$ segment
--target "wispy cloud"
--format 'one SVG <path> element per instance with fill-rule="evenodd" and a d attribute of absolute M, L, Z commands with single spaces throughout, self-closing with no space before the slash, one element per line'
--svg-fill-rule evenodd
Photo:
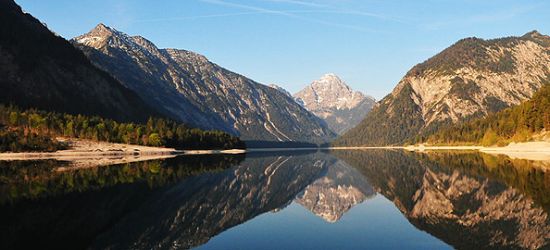
<path fill-rule="evenodd" d="M 220 0 L 200 0 L 206 3 L 235 8 L 237 8 L 254 12 L 254 14 L 271 14 L 283 16 L 300 20 L 313 23 L 342 28 L 363 32 L 371 32 L 380 33 L 381 31 L 361 26 L 351 25 L 333 22 L 314 18 L 306 17 L 296 14 L 307 13 L 326 13 L 347 14 L 362 15 L 371 16 L 375 16 L 375 14 L 342 10 L 278 10 L 265 8 L 256 6 L 237 3 Z M 279 0 L 279 2 L 283 2 L 303 5 L 307 2 L 288 0 Z M 316 7 L 321 7 L 321 5 L 317 5 Z M 276 0 L 270 0 L 273 1 L 278 1 Z"/>
<path fill-rule="evenodd" d="M 243 9 L 251 11 L 255 11 L 261 13 L 268 13 L 281 15 L 286 16 L 293 17 L 295 16 L 291 14 L 283 11 L 269 9 L 255 6 L 236 3 L 219 0 L 200 0 L 203 2 L 223 6 L 235 8 Z"/>
<path fill-rule="evenodd" d="M 324 8 L 329 7 L 329 5 L 311 2 L 295 0 L 265 0 L 266 2 L 285 3 L 290 4 L 303 6 L 320 8 Z"/>
<path fill-rule="evenodd" d="M 312 23 L 341 28 L 362 32 L 383 33 L 383 32 L 375 29 L 369 28 L 363 26 L 351 25 L 314 18 L 299 14 L 328 14 L 351 15 L 372 17 L 379 19 L 401 22 L 400 20 L 380 14 L 354 10 L 338 9 L 329 5 L 303 1 L 295 0 L 262 0 L 266 2 L 283 3 L 300 6 L 309 8 L 304 9 L 284 10 L 279 10 L 267 8 L 246 4 L 237 3 L 224 0 L 200 0 L 201 2 L 243 10 L 239 12 L 234 12 L 215 14 L 198 15 L 190 16 L 168 17 L 149 19 L 137 19 L 132 22 L 138 23 L 157 22 L 174 21 L 228 17 L 250 15 L 277 15 Z"/>
<path fill-rule="evenodd" d="M 150 22 L 157 22 L 172 21 L 187 20 L 200 19 L 229 17 L 236 16 L 252 15 L 265 13 L 266 12 L 256 11 L 250 11 L 246 12 L 242 12 L 226 13 L 219 14 L 199 15 L 191 16 L 169 17 L 161 18 L 145 19 L 141 19 L 135 20 L 133 21 L 137 23 Z"/>
<path fill-rule="evenodd" d="M 403 23 L 403 21 L 398 18 L 383 14 L 365 11 L 338 8 L 333 5 L 310 2 L 295 0 L 263 0 L 267 2 L 286 3 L 295 5 L 302 6 L 314 7 L 320 9 L 325 9 L 323 10 L 307 10 L 302 13 L 326 13 L 343 14 L 363 16 L 371 17 L 385 20 L 389 20 Z"/>
<path fill-rule="evenodd" d="M 142 22 L 157 22 L 170 21 L 187 20 L 209 18 L 216 18 L 238 16 L 250 15 L 267 14 L 279 14 L 279 12 L 275 12 L 271 10 L 267 11 L 261 11 L 253 11 L 237 12 L 216 14 L 200 15 L 191 16 L 169 17 L 162 18 L 142 19 L 138 19 L 133 21 L 137 23 Z M 337 14 L 348 15 L 371 16 L 376 16 L 376 14 L 370 14 L 362 12 L 358 12 L 342 10 L 285 10 L 281 12 L 292 14 Z M 380 17 L 386 19 L 388 18 L 382 17 Z M 395 20 L 395 21 L 399 22 L 399 20 Z"/>

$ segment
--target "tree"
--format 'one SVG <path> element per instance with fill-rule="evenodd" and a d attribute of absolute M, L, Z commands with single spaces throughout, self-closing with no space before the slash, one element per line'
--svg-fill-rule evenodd
<path fill-rule="evenodd" d="M 496 144 L 497 142 L 498 137 L 496 133 L 490 127 L 485 133 L 481 142 L 482 145 L 485 146 L 491 146 Z"/>
<path fill-rule="evenodd" d="M 153 133 L 149 135 L 148 140 L 150 146 L 161 146 L 162 144 L 161 138 L 160 137 L 158 133 Z"/>

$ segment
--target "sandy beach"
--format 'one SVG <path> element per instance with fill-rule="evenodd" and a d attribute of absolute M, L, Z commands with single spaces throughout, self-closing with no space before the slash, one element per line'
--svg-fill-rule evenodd
<path fill-rule="evenodd" d="M 499 155 L 505 155 L 511 158 L 516 159 L 521 159 L 543 161 L 550 161 L 550 142 L 544 141 L 538 141 L 534 142 L 512 143 L 506 146 L 502 147 L 498 147 L 468 146 L 425 146 L 423 145 L 403 147 L 404 149 L 414 151 L 444 150 L 474 150 L 479 151 L 485 153 Z"/>
<path fill-rule="evenodd" d="M 50 159 L 62 161 L 70 161 L 74 167 L 82 168 L 142 161 L 171 158 L 181 155 L 227 154 L 241 154 L 247 151 L 239 149 L 219 150 L 177 150 L 173 148 L 152 147 L 126 144 L 102 142 L 87 140 L 79 140 L 60 138 L 56 138 L 60 141 L 68 143 L 70 149 L 53 152 L 24 152 L 14 153 L 8 152 L 4 153 L 0 153 L 0 161 L 27 160 L 41 160 Z"/>
<path fill-rule="evenodd" d="M 358 150 L 381 149 L 402 149 L 412 151 L 417 151 L 448 150 L 462 150 L 477 151 L 490 154 L 498 154 L 507 156 L 514 159 L 519 159 L 543 161 L 550 161 L 550 141 L 533 141 L 535 142 L 513 143 L 503 147 L 466 146 L 435 146 L 425 145 L 403 146 L 370 147 L 334 147 L 329 149 L 334 150 Z"/>
<path fill-rule="evenodd" d="M 538 142 L 512 143 L 505 147 L 489 147 L 480 149 L 481 152 L 492 154 L 503 154 L 509 156 L 510 158 L 517 159 L 537 160 L 542 161 L 550 161 L 550 142 L 546 141 L 542 141 Z"/>

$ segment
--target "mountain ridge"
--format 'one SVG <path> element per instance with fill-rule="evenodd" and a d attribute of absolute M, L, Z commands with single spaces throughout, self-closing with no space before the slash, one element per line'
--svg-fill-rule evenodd
<path fill-rule="evenodd" d="M 241 137 L 245 140 L 285 141 L 302 141 L 324 143 L 335 136 L 322 121 L 288 97 L 276 90 L 219 66 L 198 53 L 179 49 L 161 49 L 145 38 L 138 36 L 130 36 L 99 23 L 93 30 L 86 34 L 76 37 L 71 41 L 79 48 L 98 66 L 112 74 L 126 86 L 134 90 L 152 106 L 167 110 L 172 117 L 206 128 L 220 129 Z"/>
<path fill-rule="evenodd" d="M 377 106 L 359 125 L 335 141 L 334 145 L 399 145 L 419 141 L 428 134 L 450 124 L 455 124 L 472 118 L 483 117 L 511 106 L 517 105 L 528 99 L 542 86 L 542 82 L 550 76 L 550 37 L 541 35 L 536 32 L 531 32 L 519 37 L 513 37 L 485 40 L 477 38 L 467 38 L 461 40 L 429 59 L 413 67 L 401 80 L 391 93 L 382 99 Z"/>

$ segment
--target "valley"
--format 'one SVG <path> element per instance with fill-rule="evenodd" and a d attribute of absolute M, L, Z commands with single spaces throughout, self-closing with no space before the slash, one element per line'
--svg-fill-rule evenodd
<path fill-rule="evenodd" d="M 63 113 L 83 115 L 95 115 L 120 121 L 142 123 L 149 117 L 164 117 L 190 129 L 212 130 L 221 131 L 248 143 L 252 147 L 311 147 L 404 146 L 412 144 L 427 144 L 435 146 L 465 146 L 470 145 L 491 146 L 532 140 L 537 133 L 544 133 L 549 126 L 547 81 L 550 77 L 550 38 L 534 30 L 522 36 L 487 40 L 476 38 L 465 38 L 408 71 L 392 92 L 380 101 L 351 88 L 336 74 L 329 73 L 294 94 L 275 84 L 264 85 L 209 61 L 205 56 L 187 50 L 158 48 L 154 43 L 139 35 L 131 36 L 101 23 L 90 31 L 67 42 L 52 34 L 45 28 L 30 28 L 28 34 L 46 34 L 59 49 L 63 49 L 98 74 L 127 97 L 123 98 L 113 90 L 92 99 L 97 102 L 56 98 L 69 102 L 56 104 L 37 95 L 29 92 L 16 94 L 24 89 L 24 83 L 6 82 L 4 93 L 13 93 L 3 99 L 2 104 L 24 108 L 34 108 Z M 11 21 L 22 27 L 28 27 L 37 20 L 18 14 L 18 6 L 7 1 L 5 10 L 9 10 Z M 63 64 L 59 55 L 42 49 L 41 55 L 59 61 L 62 72 L 67 72 L 78 64 Z M 7 53 L 39 53 L 25 50 L 25 43 L 15 44 L 6 42 Z M 26 63 L 6 57 L 3 69 L 24 69 L 16 65 Z M 155 130 L 144 135 L 138 130 L 134 135 L 134 144 L 145 143 Z M 75 74 L 39 78 L 73 81 Z M 63 93 L 43 82 L 37 85 L 49 89 L 41 92 Z M 97 85 L 101 80 L 94 80 L 93 84 L 82 83 L 76 86 L 96 86 L 103 91 L 109 88 Z M 88 93 L 86 98 L 95 91 L 73 89 L 75 93 Z M 487 120 L 502 119 L 497 123 L 484 123 L 485 116 Z M 71 110 L 82 103 L 87 103 L 80 110 Z M 116 142 L 133 143 L 127 137 Z M 7 81 L 15 75 L 6 71 Z M 42 73 L 45 77 L 55 71 L 49 70 Z M 133 108 L 140 110 L 139 115 L 134 114 Z M 95 123 L 90 126 L 106 126 L 101 123 Z M 100 136 L 94 136 L 95 140 L 105 140 Z M 13 71 L 23 76 L 24 71 Z M 528 116 L 517 116 L 529 111 Z M 173 139 L 159 138 L 166 142 Z M 30 129 L 34 133 L 40 130 Z"/>
<path fill-rule="evenodd" d="M 533 1 L 410 1 L 225 0 L 165 1 L 64 1 L 0 0 L 0 221 L 0 249 L 524 249 L 550 249 L 550 39 L 547 19 L 550 5 Z"/>

